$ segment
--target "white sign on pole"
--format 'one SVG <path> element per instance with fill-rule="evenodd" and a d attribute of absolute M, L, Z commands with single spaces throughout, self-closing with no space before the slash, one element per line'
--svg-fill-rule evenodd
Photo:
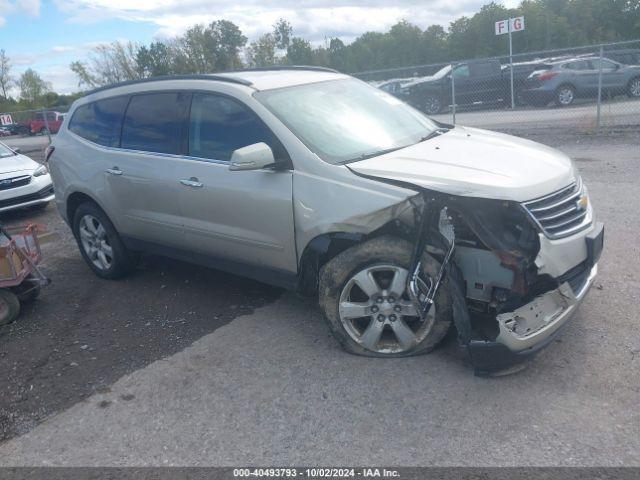
<path fill-rule="evenodd" d="M 509 33 L 509 21 L 507 20 L 503 20 L 495 23 L 495 35 L 500 35 L 504 34 Z"/>
<path fill-rule="evenodd" d="M 511 95 L 511 106 L 513 110 L 515 107 L 514 81 L 513 76 L 513 54 L 512 33 L 525 30 L 524 16 L 520 17 L 512 18 L 505 20 L 495 22 L 495 35 L 509 34 L 509 55 L 510 73 Z"/>
<path fill-rule="evenodd" d="M 510 19 L 510 31 L 512 32 L 516 32 L 525 30 L 525 27 L 524 16 Z"/>
<path fill-rule="evenodd" d="M 499 35 L 526 30 L 525 29 L 525 23 L 523 15 L 522 17 L 513 18 L 506 20 L 502 20 L 495 23 L 495 34 Z"/>
<path fill-rule="evenodd" d="M 1 115 L 0 116 L 0 124 L 3 126 L 9 125 L 13 124 L 13 121 L 11 115 L 7 114 L 3 114 Z"/>

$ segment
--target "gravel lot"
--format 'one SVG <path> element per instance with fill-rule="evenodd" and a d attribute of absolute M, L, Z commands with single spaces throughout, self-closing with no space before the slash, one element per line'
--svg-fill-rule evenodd
<path fill-rule="evenodd" d="M 537 127 L 528 137 L 559 148 L 574 157 L 587 183 L 599 218 L 606 223 L 606 243 L 597 284 L 564 334 L 520 374 L 498 379 L 477 379 L 459 356 L 453 341 L 429 356 L 392 360 L 365 359 L 343 353 L 329 335 L 314 302 L 237 277 L 155 257 L 146 258 L 134 277 L 117 283 L 98 280 L 83 263 L 70 234 L 52 205 L 43 212 L 18 212 L 2 217 L 8 224 L 34 220 L 58 233 L 58 240 L 44 246 L 45 267 L 54 282 L 35 303 L 25 308 L 18 322 L 0 330 L 0 392 L 0 465 L 232 465 L 236 464 L 481 465 L 640 465 L 640 335 L 637 322 L 640 299 L 639 192 L 640 174 L 640 130 L 622 127 L 603 135 L 563 134 Z M 523 134 L 516 124 L 508 130 Z"/>

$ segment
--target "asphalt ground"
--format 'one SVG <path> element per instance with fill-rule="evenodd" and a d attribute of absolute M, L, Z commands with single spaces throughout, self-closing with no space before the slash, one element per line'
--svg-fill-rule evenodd
<path fill-rule="evenodd" d="M 640 302 L 639 190 L 640 174 L 640 133 L 636 127 L 621 128 L 602 134 L 560 134 L 553 128 L 528 131 L 529 138 L 560 148 L 574 158 L 586 182 L 599 219 L 606 223 L 606 244 L 596 285 L 561 336 L 523 372 L 508 377 L 489 379 L 474 377 L 452 340 L 428 356 L 388 360 L 368 359 L 345 354 L 331 337 L 315 302 L 230 275 L 156 257 L 146 257 L 132 278 L 115 283 L 97 279 L 84 264 L 70 234 L 52 205 L 43 212 L 24 211 L 2 216 L 10 224 L 35 220 L 57 233 L 57 240 L 44 246 L 45 269 L 54 281 L 34 304 L 25 307 L 18 321 L 0 331 L 0 408 L 0 465 L 339 465 L 587 466 L 640 465 L 640 331 L 637 320 Z"/>

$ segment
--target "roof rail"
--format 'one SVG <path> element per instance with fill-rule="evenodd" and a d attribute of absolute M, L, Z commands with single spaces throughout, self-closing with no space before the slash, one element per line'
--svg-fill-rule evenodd
<path fill-rule="evenodd" d="M 189 74 L 185 75 L 171 75 L 145 78 L 143 79 L 124 81 L 96 88 L 86 93 L 85 96 L 107 90 L 124 86 L 141 84 L 151 82 L 159 81 L 182 80 L 207 80 L 227 82 L 247 86 L 251 86 L 253 82 L 243 79 L 225 75 L 207 74 Z"/>
<path fill-rule="evenodd" d="M 258 71 L 269 71 L 288 70 L 317 71 L 321 71 L 335 73 L 341 73 L 336 70 L 327 67 L 315 66 L 293 65 L 276 65 L 274 66 L 260 67 L 256 67 L 233 71 L 228 73 L 236 73 Z"/>

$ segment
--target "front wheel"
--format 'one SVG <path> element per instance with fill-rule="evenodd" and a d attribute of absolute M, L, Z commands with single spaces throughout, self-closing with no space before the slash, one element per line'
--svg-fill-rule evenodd
<path fill-rule="evenodd" d="M 632 79 L 629 83 L 627 91 L 629 97 L 632 98 L 640 98 L 640 77 L 635 77 L 637 78 Z"/>
<path fill-rule="evenodd" d="M 104 212 L 93 203 L 84 203 L 79 206 L 74 215 L 73 232 L 83 257 L 86 262 L 97 276 L 107 279 L 116 279 L 124 276 L 135 266 L 134 257 L 126 248 L 112 223 Z"/>
<path fill-rule="evenodd" d="M 371 357 L 401 357 L 429 353 L 443 339 L 453 322 L 452 306 L 450 288 L 446 278 L 442 283 L 427 317 L 422 319 L 409 298 L 406 288 L 411 259 L 412 246 L 408 241 L 386 235 L 352 247 L 334 258 L 322 268 L 320 276 L 319 300 L 333 334 L 348 352 Z M 435 278 L 440 267 L 439 262 L 425 253 L 422 258 L 423 278 Z"/>
<path fill-rule="evenodd" d="M 442 109 L 442 101 L 436 96 L 429 96 L 425 99 L 424 106 L 424 112 L 430 115 L 434 115 L 440 113 Z"/>
<path fill-rule="evenodd" d="M 556 92 L 555 102 L 557 106 L 562 107 L 566 107 L 570 105 L 574 102 L 575 98 L 575 90 L 572 86 L 568 85 L 563 85 L 558 88 Z"/>

